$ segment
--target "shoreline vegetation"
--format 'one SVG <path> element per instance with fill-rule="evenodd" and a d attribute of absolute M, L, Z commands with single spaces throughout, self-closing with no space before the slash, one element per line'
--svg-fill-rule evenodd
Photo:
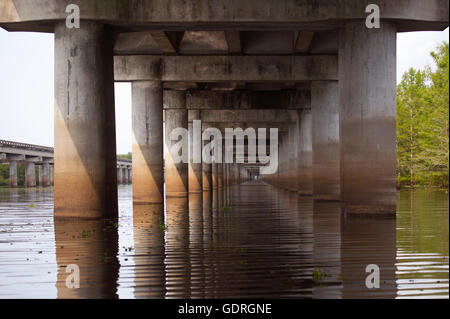
<path fill-rule="evenodd" d="M 397 169 L 396 173 L 398 189 L 431 187 L 445 189 L 449 189 L 449 42 L 442 42 L 430 54 L 433 59 L 433 66 L 427 66 L 423 70 L 411 68 L 403 74 L 402 80 L 397 87 Z M 0 187 L 9 187 L 9 164 L 0 164 Z M 18 187 L 24 186 L 24 169 L 23 165 L 18 164 Z M 130 151 L 128 154 L 118 154 L 117 158 L 131 159 L 132 155 Z M 38 171 L 35 175 L 38 179 Z"/>
<path fill-rule="evenodd" d="M 403 74 L 402 80 L 397 88 L 397 188 L 435 187 L 445 189 L 449 188 L 449 42 L 443 42 L 430 53 L 433 59 L 433 66 L 427 66 L 423 70 L 411 68 Z"/>

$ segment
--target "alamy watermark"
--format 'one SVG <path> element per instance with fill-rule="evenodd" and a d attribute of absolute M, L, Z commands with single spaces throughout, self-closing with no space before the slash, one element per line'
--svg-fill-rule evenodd
<path fill-rule="evenodd" d="M 366 17 L 365 25 L 366 23 L 366 27 L 370 29 L 375 28 L 380 28 L 380 9 L 378 5 L 374 4 L 368 4 L 366 8 L 365 12 L 370 14 Z"/>
<path fill-rule="evenodd" d="M 206 128 L 202 134 L 202 125 L 200 120 L 193 120 L 193 133 L 191 137 L 189 131 L 184 128 L 176 128 L 171 131 L 169 135 L 170 142 L 169 153 L 173 163 L 189 163 L 190 159 L 194 163 L 244 163 L 247 154 L 247 163 L 258 163 L 266 165 L 260 167 L 260 175 L 277 173 L 278 165 L 278 128 L 270 128 L 268 136 L 266 128 L 258 128 L 257 133 L 254 128 L 248 128 L 244 130 L 241 128 L 226 128 L 224 139 L 221 131 L 216 128 Z M 267 137 L 270 141 L 269 150 L 269 154 L 267 154 Z M 247 138 L 247 151 L 245 154 L 245 138 Z M 209 142 L 206 144 L 202 146 L 203 142 Z"/>

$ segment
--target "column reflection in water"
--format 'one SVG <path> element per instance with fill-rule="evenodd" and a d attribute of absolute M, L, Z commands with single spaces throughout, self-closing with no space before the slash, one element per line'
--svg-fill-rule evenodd
<path fill-rule="evenodd" d="M 166 257 L 165 261 L 166 269 L 166 298 L 190 298 L 190 266 L 189 243 L 189 218 L 188 197 L 166 197 L 166 230 L 165 247 Z"/>
<path fill-rule="evenodd" d="M 203 219 L 203 242 L 204 264 L 205 269 L 204 272 L 205 277 L 204 282 L 203 293 L 205 298 L 209 298 L 212 297 L 214 284 L 215 272 L 213 265 L 213 261 L 211 253 L 213 246 L 212 237 L 213 239 L 213 224 L 212 217 L 213 219 L 212 211 L 213 213 L 212 204 L 212 191 L 207 192 L 203 192 L 203 201 L 202 205 L 203 207 L 202 211 Z"/>
<path fill-rule="evenodd" d="M 163 204 L 154 204 L 150 205 L 134 205 L 133 210 L 134 253 L 135 284 L 134 295 L 137 298 L 164 298 L 166 293 L 165 280 L 166 282 L 164 239 L 166 229 L 164 219 L 164 208 Z"/>
<path fill-rule="evenodd" d="M 314 286 L 313 291 L 313 298 L 324 299 L 336 299 L 341 298 L 342 283 L 341 278 L 341 260 L 340 256 L 341 242 L 341 213 L 339 203 L 331 202 L 321 202 L 313 201 L 313 227 L 314 231 L 313 252 L 314 269 L 316 270 L 315 275 L 319 284 Z"/>
<path fill-rule="evenodd" d="M 117 257 L 118 249 L 118 242 L 117 221 L 113 220 L 73 220 L 61 219 L 55 218 L 54 225 L 56 252 L 56 258 L 58 267 L 57 284 L 57 298 L 117 298 L 117 285 L 119 266 L 119 262 Z M 80 289 L 67 288 L 66 281 L 71 272 L 66 272 L 67 266 L 72 264 L 77 265 L 80 271 Z"/>
<path fill-rule="evenodd" d="M 395 273 L 396 261 L 396 222 L 395 217 L 389 216 L 375 216 L 343 215 L 341 222 L 341 265 L 342 269 L 341 274 L 343 285 L 342 298 L 394 298 L 396 295 L 396 277 Z M 380 288 L 376 289 L 368 289 L 366 286 L 366 279 L 369 273 L 366 273 L 366 266 L 370 264 L 374 264 L 378 266 L 380 271 Z"/>
<path fill-rule="evenodd" d="M 190 298 L 204 298 L 205 272 L 205 267 L 203 243 L 203 215 L 202 194 L 197 194 L 191 193 L 189 196 L 189 235 L 190 271 L 191 269 L 190 278 Z"/>

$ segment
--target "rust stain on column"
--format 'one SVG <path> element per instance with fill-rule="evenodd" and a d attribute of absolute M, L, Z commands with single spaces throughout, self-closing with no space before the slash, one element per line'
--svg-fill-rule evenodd
<path fill-rule="evenodd" d="M 133 137 L 133 158 L 132 162 L 133 182 L 133 203 L 136 205 L 159 204 L 164 203 L 163 182 L 163 95 L 162 86 L 159 81 L 132 82 L 132 115 Z"/>
<path fill-rule="evenodd" d="M 86 218 L 117 217 L 117 176 L 113 68 L 112 46 L 109 34 L 101 24 L 83 21 L 81 29 L 68 29 L 63 21 L 55 26 L 55 142 L 54 203 L 55 217 L 81 217 Z"/>

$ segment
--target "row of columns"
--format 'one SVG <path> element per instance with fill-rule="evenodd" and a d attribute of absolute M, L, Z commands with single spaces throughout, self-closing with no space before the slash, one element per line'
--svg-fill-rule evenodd
<path fill-rule="evenodd" d="M 277 173 L 273 175 L 261 175 L 262 180 L 266 181 L 286 190 L 293 191 L 305 196 L 312 196 L 319 201 L 340 201 L 340 174 L 339 133 L 339 89 L 337 81 L 317 81 L 312 83 L 311 92 L 311 110 L 301 110 L 297 112 L 297 118 L 295 123 L 289 126 L 287 132 L 281 132 L 279 139 L 279 168 Z"/>
<path fill-rule="evenodd" d="M 367 29 L 363 22 L 348 22 L 341 30 L 339 43 L 339 82 L 312 82 L 312 109 L 300 111 L 297 122 L 281 139 L 282 155 L 280 172 L 266 177 L 302 194 L 315 194 L 319 197 L 334 199 L 338 193 L 344 212 L 395 212 L 395 121 L 396 29 L 394 23 L 384 22 L 380 29 Z M 64 22 L 56 24 L 55 32 L 55 217 L 117 217 L 117 188 L 114 99 L 113 54 L 111 37 L 105 26 L 99 23 L 85 21 L 82 28 L 75 31 L 66 27 Z M 164 203 L 163 173 L 163 87 L 161 81 L 143 81 L 132 83 L 133 133 L 133 199 L 135 204 Z M 173 143 L 168 135 L 175 128 L 188 128 L 188 114 L 186 109 L 184 91 L 172 97 L 175 101 L 165 111 L 166 138 L 165 181 L 167 197 L 186 197 L 189 192 L 189 167 L 187 163 L 176 163 L 169 151 Z M 192 191 L 198 191 L 200 181 L 208 186 L 208 166 L 199 173 L 199 166 L 192 165 Z M 223 164 L 212 163 L 211 168 L 211 183 L 213 188 L 223 184 Z M 145 65 L 154 69 L 154 74 L 160 74 L 160 65 Z M 339 133 L 339 155 L 336 154 L 336 133 L 337 129 Z M 242 166 L 239 171 L 240 179 L 247 178 Z"/>
<path fill-rule="evenodd" d="M 130 166 L 121 166 L 117 167 L 117 180 L 118 184 L 131 184 L 132 182 L 132 171 Z"/>
<path fill-rule="evenodd" d="M 262 179 L 281 188 L 297 192 L 302 195 L 311 195 L 318 201 L 341 201 L 342 210 L 347 213 L 395 213 L 396 205 L 395 196 L 396 120 L 396 30 L 394 24 L 386 23 L 379 29 L 374 30 L 365 28 L 360 22 L 347 23 L 340 33 L 339 62 L 339 81 L 313 81 L 311 88 L 311 110 L 299 111 L 296 123 L 280 135 L 279 152 L 279 169 L 276 174 L 262 177 Z"/>
<path fill-rule="evenodd" d="M 43 163 L 42 165 L 38 165 L 38 179 L 40 187 L 48 187 L 53 185 L 53 166 L 48 163 Z M 37 187 L 36 178 L 36 164 L 33 162 L 25 162 L 25 176 L 24 187 Z M 17 161 L 9 161 L 10 171 L 10 188 L 17 188 L 18 184 Z"/>

